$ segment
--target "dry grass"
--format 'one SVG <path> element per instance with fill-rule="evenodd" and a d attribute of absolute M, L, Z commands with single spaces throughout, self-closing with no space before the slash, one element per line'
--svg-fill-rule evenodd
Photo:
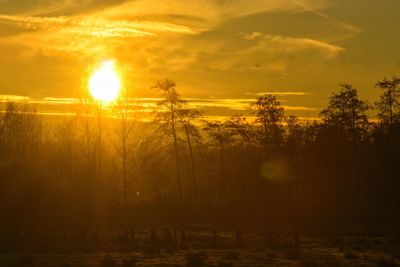
<path fill-rule="evenodd" d="M 118 246 L 110 246 L 109 252 L 84 253 L 44 254 L 0 254 L 0 266 L 13 267 L 120 267 L 141 267 L 160 266 L 171 267 L 175 266 L 188 267 L 214 266 L 219 267 L 282 266 L 305 267 L 365 267 L 369 266 L 384 267 L 390 267 L 399 266 L 400 260 L 400 255 L 397 242 L 392 238 L 376 237 L 362 237 L 308 238 L 303 236 L 301 246 L 297 247 L 291 245 L 290 240 L 280 240 L 279 245 L 262 245 L 260 233 L 248 231 L 243 233 L 243 238 L 246 242 L 246 247 L 240 249 L 235 247 L 235 231 L 218 231 L 219 248 L 214 248 L 209 240 L 209 231 L 198 233 L 187 231 L 186 249 L 168 246 L 173 241 L 163 242 L 167 245 L 153 244 L 146 242 L 146 236 L 137 238 L 144 240 L 143 244 L 118 250 Z M 163 237 L 159 236 L 161 243 Z"/>

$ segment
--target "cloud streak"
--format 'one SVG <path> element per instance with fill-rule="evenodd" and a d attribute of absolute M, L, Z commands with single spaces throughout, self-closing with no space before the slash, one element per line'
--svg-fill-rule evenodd
<path fill-rule="evenodd" d="M 149 36 L 153 36 L 160 32 L 187 34 L 195 34 L 197 31 L 183 25 L 151 21 L 139 21 L 113 20 L 102 18 L 86 17 L 44 17 L 22 16 L 0 15 L 0 21 L 12 23 L 27 29 L 39 31 L 52 31 L 52 34 L 62 33 L 66 34 L 69 33 L 80 34 L 90 36 L 115 37 L 128 37 Z"/>
<path fill-rule="evenodd" d="M 0 0 L 0 9 L 3 13 L 30 16 L 37 16 L 56 15 L 86 12 L 97 10 L 119 4 L 126 1 L 124 0 L 17 0 L 19 1 L 11 0 Z"/>
<path fill-rule="evenodd" d="M 306 96 L 311 94 L 307 92 L 285 91 L 268 91 L 268 92 L 250 93 L 246 93 L 246 95 L 253 95 L 260 96 L 267 95 L 284 96 Z"/>
<path fill-rule="evenodd" d="M 71 111 L 78 108 L 81 103 L 81 100 L 77 98 L 65 98 L 47 97 L 39 99 L 26 96 L 6 95 L 0 95 L 0 103 L 4 103 L 11 102 L 31 104 L 37 107 L 38 111 L 42 114 L 51 113 L 50 111 L 58 113 L 56 114 L 63 113 L 71 114 Z M 187 103 L 189 107 L 202 110 L 207 113 L 214 112 L 216 108 L 221 110 L 219 111 L 220 115 L 225 115 L 227 110 L 238 112 L 248 112 L 250 104 L 255 101 L 255 98 L 183 98 Z M 151 112 L 155 110 L 157 106 L 157 102 L 162 99 L 155 97 L 144 97 L 142 98 L 133 98 L 129 100 L 128 106 L 130 106 L 131 110 L 137 112 Z M 288 111 L 314 111 L 317 109 L 311 107 L 301 106 L 284 105 L 283 107 Z"/>
<path fill-rule="evenodd" d="M 219 23 L 225 20 L 235 18 L 241 17 L 264 12 L 281 12 L 285 11 L 296 12 L 303 10 L 306 6 L 315 10 L 319 10 L 329 6 L 329 1 L 323 0 L 271 0 L 267 1 L 263 0 L 254 0 L 250 1 L 246 0 L 205 0 L 199 1 L 177 0 L 172 1 L 156 0 L 138 0 L 134 1 L 128 1 L 125 3 L 111 8 L 105 13 L 109 15 L 128 16 L 167 16 L 172 14 L 176 16 L 181 16 L 195 18 L 199 18 L 210 23 Z"/>
<path fill-rule="evenodd" d="M 30 47 L 34 49 L 39 49 L 44 52 L 53 53 L 54 51 L 72 53 L 82 56 L 87 55 L 106 54 L 123 44 L 123 40 L 129 39 L 148 38 L 154 38 L 161 34 L 191 35 L 196 34 L 199 30 L 191 28 L 187 26 L 164 22 L 141 20 L 119 20 L 92 16 L 52 17 L 19 16 L 11 15 L 0 15 L 0 22 L 11 24 L 25 30 L 24 32 L 2 38 L 0 42 L 18 46 L 22 45 Z"/>
<path fill-rule="evenodd" d="M 286 76 L 307 68 L 317 70 L 324 66 L 336 64 L 347 51 L 344 45 L 336 41 L 342 36 L 356 32 L 356 28 L 327 16 L 323 12 L 334 3 L 330 0 L 205 0 L 198 1 L 182 0 L 167 1 L 161 0 L 0 0 L 0 48 L 8 51 L 0 61 L 0 75 L 4 81 L 0 86 L 3 91 L 13 88 L 20 93 L 34 91 L 37 96 L 52 95 L 52 90 L 57 90 L 56 95 L 77 96 L 81 81 L 89 77 L 90 68 L 96 61 L 106 58 L 114 58 L 124 69 L 120 72 L 124 79 L 140 90 L 147 90 L 150 80 L 168 76 L 181 84 L 185 89 L 200 95 L 212 94 L 216 90 L 222 90 L 214 95 L 243 95 L 243 89 L 256 92 L 261 88 L 280 88 L 308 90 L 310 84 L 289 86 L 286 82 Z M 241 110 L 245 104 L 236 100 L 224 101 L 193 102 L 197 107 Z M 316 21 L 323 26 L 315 30 L 308 30 L 309 25 Z M 301 106 L 288 108 L 308 111 L 308 107 Z M 295 94 L 274 92 L 282 96 Z M 20 70 L 21 79 L 15 78 Z"/>
<path fill-rule="evenodd" d="M 257 32 L 253 32 L 249 33 L 243 33 L 239 35 L 246 40 L 259 41 L 259 47 L 268 47 L 272 44 L 278 47 L 282 47 L 282 50 L 289 52 L 299 50 L 312 49 L 316 49 L 324 51 L 328 57 L 333 57 L 337 55 L 342 52 L 346 51 L 345 48 L 335 45 L 319 40 L 308 38 L 288 37 L 280 35 L 264 34 Z"/>
<path fill-rule="evenodd" d="M 252 32 L 248 33 L 240 33 L 238 36 L 247 42 L 246 46 L 231 52 L 230 57 L 223 52 L 223 46 L 219 49 L 221 57 L 213 56 L 210 60 L 210 68 L 218 70 L 229 70 L 243 72 L 266 72 L 287 75 L 291 66 L 298 66 L 306 62 L 310 64 L 334 59 L 347 50 L 343 47 L 315 39 L 303 37 L 294 37 L 269 34 L 265 34 L 258 32 Z"/>

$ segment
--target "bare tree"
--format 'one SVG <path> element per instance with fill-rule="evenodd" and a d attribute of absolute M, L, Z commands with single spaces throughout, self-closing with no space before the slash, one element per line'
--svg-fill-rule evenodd
<path fill-rule="evenodd" d="M 97 166 L 97 176 L 97 180 L 101 185 L 103 178 L 102 180 L 103 172 L 103 139 L 104 110 L 103 103 L 100 101 L 96 101 L 94 104 L 97 128 L 96 152 Z"/>
<path fill-rule="evenodd" d="M 182 127 L 183 127 L 188 147 L 189 154 L 190 158 L 190 162 L 191 178 L 193 194 L 196 200 L 197 194 L 197 189 L 195 173 L 195 165 L 193 151 L 192 138 L 201 138 L 197 128 L 192 123 L 201 116 L 201 112 L 196 110 L 188 109 L 179 109 L 177 115 L 178 113 L 178 120 Z"/>
<path fill-rule="evenodd" d="M 116 111 L 118 115 L 118 122 L 116 132 L 117 137 L 118 141 L 116 146 L 117 154 L 119 155 L 121 162 L 121 166 L 123 193 L 123 198 L 126 203 L 128 197 L 129 179 L 128 174 L 129 170 L 128 157 L 130 153 L 130 149 L 129 142 L 133 128 L 134 119 L 131 116 L 130 102 L 131 100 L 128 93 L 128 89 L 123 89 L 117 101 L 116 106 Z"/>
<path fill-rule="evenodd" d="M 172 137 L 174 149 L 175 156 L 176 170 L 176 179 L 178 196 L 178 200 L 181 201 L 183 200 L 181 179 L 181 171 L 179 150 L 178 146 L 177 127 L 177 119 L 178 115 L 177 112 L 183 107 L 184 101 L 180 99 L 180 97 L 176 90 L 176 85 L 173 81 L 166 79 L 157 82 L 152 88 L 156 89 L 161 91 L 163 95 L 163 99 L 157 103 L 160 108 L 159 112 L 157 114 L 156 119 L 157 121 L 166 123 L 170 130 Z"/>
<path fill-rule="evenodd" d="M 93 118 L 93 104 L 91 100 L 88 96 L 84 96 L 80 98 L 79 105 L 77 113 L 78 120 L 81 124 L 81 127 L 79 127 L 80 132 L 82 135 L 81 141 L 83 138 L 83 156 L 86 161 L 86 168 L 90 173 L 93 169 L 95 164 L 94 149 L 94 142 L 93 137 L 94 133 Z"/>
<path fill-rule="evenodd" d="M 102 102 L 94 99 L 85 91 L 80 99 L 78 112 L 77 114 L 78 118 L 81 123 L 80 131 L 83 136 L 84 144 L 83 154 L 86 159 L 86 168 L 87 173 L 86 175 L 88 179 L 93 179 L 93 185 L 101 185 L 103 182 L 103 146 L 104 148 L 103 139 L 104 131 L 106 128 L 104 119 L 106 115 L 104 105 Z"/>
<path fill-rule="evenodd" d="M 254 139 L 254 134 L 252 126 L 248 121 L 246 117 L 238 115 L 233 115 L 235 116 L 232 116 L 225 122 L 227 127 L 231 132 L 233 136 L 237 136 L 240 140 L 245 148 L 249 147 Z"/>
<path fill-rule="evenodd" d="M 10 102 L 6 103 L 6 107 L 1 126 L 1 133 L 5 148 L 6 148 L 6 154 L 11 155 L 15 153 L 24 156 L 32 156 L 37 155 L 40 151 L 39 146 L 41 142 L 42 128 L 42 123 L 41 118 L 33 107 L 28 104 L 19 105 L 15 103 Z"/>
<path fill-rule="evenodd" d="M 226 123 L 218 121 L 206 121 L 206 125 L 204 129 L 208 134 L 214 144 L 218 147 L 219 159 L 219 179 L 217 189 L 221 196 L 221 191 L 225 181 L 226 156 L 226 148 L 227 144 L 229 144 L 232 139 L 232 132 L 228 128 Z"/>

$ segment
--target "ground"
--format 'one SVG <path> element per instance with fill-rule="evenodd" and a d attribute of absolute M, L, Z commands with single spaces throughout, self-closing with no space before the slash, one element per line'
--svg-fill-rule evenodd
<path fill-rule="evenodd" d="M 243 230 L 205 230 L 195 229 L 182 231 L 172 230 L 166 228 L 151 229 L 121 234 L 113 242 L 93 251 L 78 252 L 74 250 L 61 252 L 32 252 L 4 253 L 0 255 L 0 266 L 6 266 L 75 267 L 106 267 L 121 266 L 125 267 L 142 266 L 186 266 L 190 267 L 203 266 L 218 266 L 222 267 L 237 266 L 287 266 L 310 267 L 328 266 L 332 267 L 341 266 L 353 266 L 357 267 L 368 266 L 386 267 L 400 266 L 400 241 L 398 237 L 379 235 L 304 235 L 300 234 L 297 242 L 294 232 L 282 232 Z M 99 242 L 104 244 L 104 240 Z"/>

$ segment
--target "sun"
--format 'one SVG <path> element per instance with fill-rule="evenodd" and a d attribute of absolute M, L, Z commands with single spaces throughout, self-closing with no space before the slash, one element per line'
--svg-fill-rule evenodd
<path fill-rule="evenodd" d="M 118 97 L 121 87 L 121 83 L 118 74 L 115 69 L 114 62 L 113 60 L 108 60 L 103 62 L 100 66 L 92 75 L 89 81 L 89 89 L 92 96 L 97 100 L 104 102 L 109 102 L 114 100 Z"/>

